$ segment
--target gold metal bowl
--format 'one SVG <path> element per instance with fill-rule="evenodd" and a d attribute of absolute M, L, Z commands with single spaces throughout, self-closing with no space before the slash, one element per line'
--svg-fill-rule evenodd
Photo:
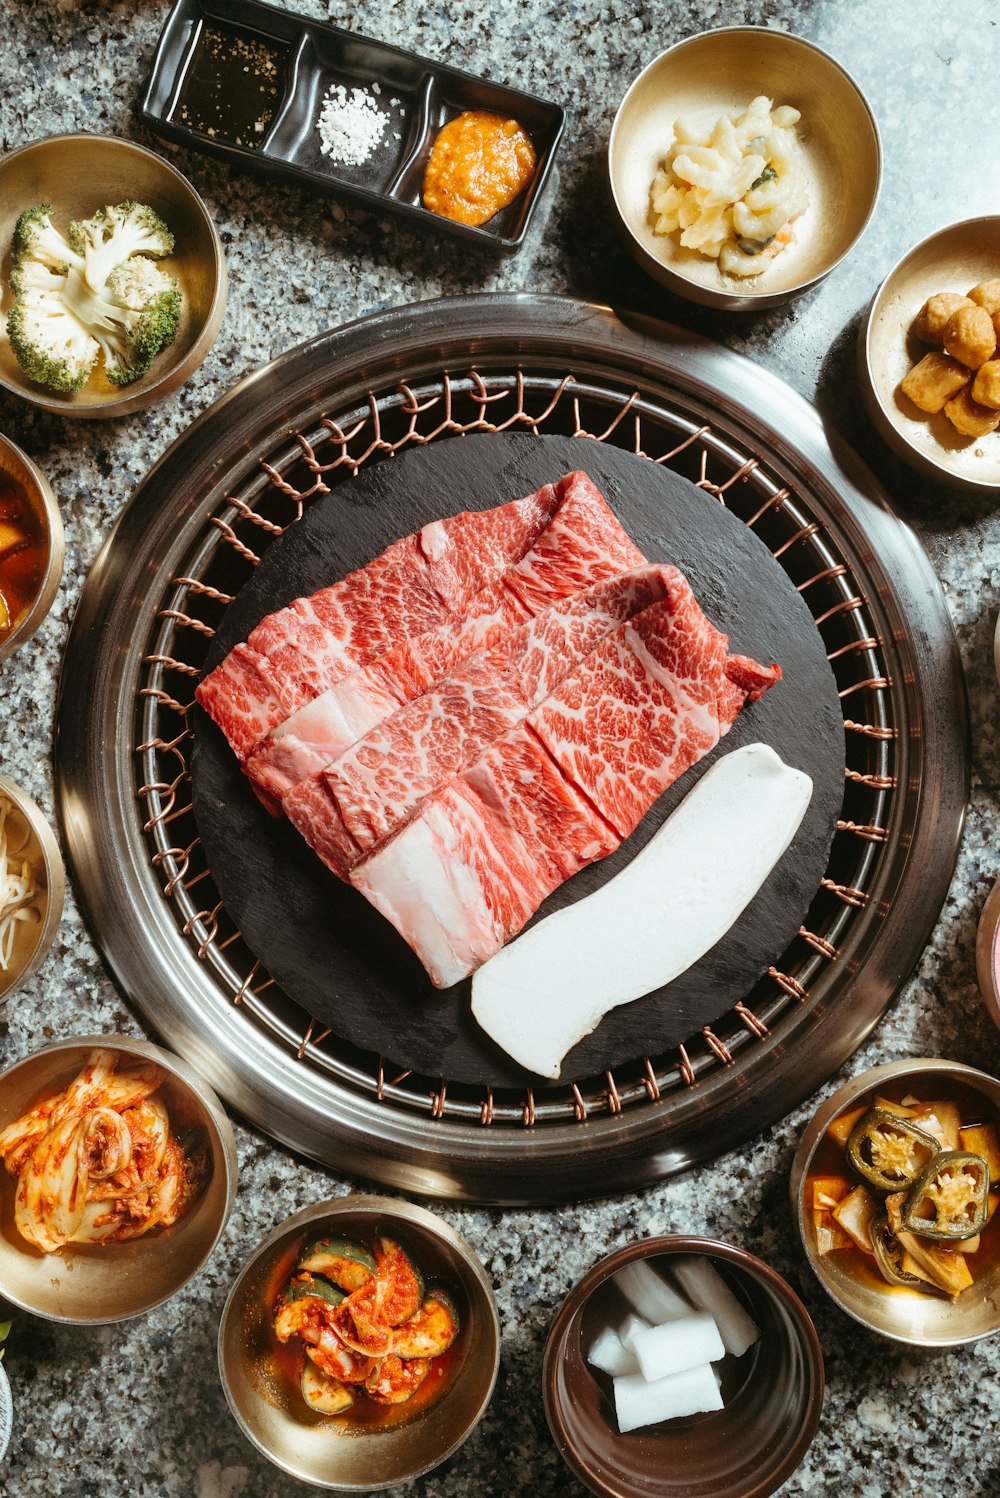
<path fill-rule="evenodd" d="M 966 1090 L 985 1102 L 986 1121 L 1000 1122 L 1000 1080 L 958 1062 L 935 1058 L 901 1061 L 875 1067 L 848 1082 L 820 1107 L 803 1134 L 793 1162 L 790 1184 L 792 1206 L 807 1259 L 822 1287 L 840 1308 L 865 1327 L 893 1341 L 916 1346 L 941 1347 L 970 1343 L 1000 1330 L 1000 1263 L 994 1254 L 990 1263 L 974 1269 L 975 1283 L 954 1299 L 916 1292 L 880 1283 L 876 1275 L 862 1277 L 853 1272 L 845 1253 L 819 1254 L 805 1192 L 815 1157 L 830 1124 L 843 1113 L 865 1105 L 891 1085 L 900 1085 L 929 1101 L 943 1088 Z"/>
<path fill-rule="evenodd" d="M 41 525 L 45 548 L 45 565 L 38 591 L 33 601 L 5 636 L 0 639 L 0 661 L 9 657 L 26 641 L 33 636 L 51 608 L 60 584 L 63 570 L 65 546 L 62 519 L 55 497 L 44 475 L 24 452 L 0 433 L 0 472 L 10 478 L 23 492 Z"/>
<path fill-rule="evenodd" d="M 631 85 L 617 112 L 609 142 L 609 170 L 612 194 L 633 256 L 647 273 L 678 295 L 705 305 L 735 311 L 758 310 L 783 303 L 821 281 L 851 250 L 874 212 L 881 182 L 882 156 L 877 124 L 865 97 L 840 64 L 809 41 L 768 28 L 736 27 L 703 32 L 676 44 L 655 58 Z M 649 187 L 671 142 L 675 119 L 684 114 L 710 127 L 723 114 L 741 112 L 761 94 L 801 111 L 797 132 L 807 161 L 809 208 L 794 223 L 795 239 L 758 278 L 742 279 L 722 275 L 716 262 L 679 245 L 676 236 L 654 235 Z"/>
<path fill-rule="evenodd" d="M 9 842 L 11 835 L 24 847 L 19 857 L 28 861 L 38 893 L 32 905 L 40 918 L 36 921 L 18 921 L 14 927 L 14 940 L 10 960 L 6 969 L 0 968 L 0 1003 L 39 968 L 50 948 L 60 925 L 63 910 L 65 881 L 64 865 L 56 838 L 44 815 L 33 799 L 7 777 L 0 775 L 0 797 L 9 802 L 12 809 L 8 815 Z M 4 1113 L 5 1097 L 0 1103 L 0 1116 Z"/>
<path fill-rule="evenodd" d="M 0 1075 L 0 1130 L 36 1104 L 64 1089 L 96 1047 L 114 1050 L 123 1064 L 153 1060 L 164 1072 L 163 1095 L 172 1121 L 202 1132 L 210 1164 L 208 1181 L 190 1211 L 171 1227 L 119 1245 L 79 1244 L 55 1253 L 43 1253 L 21 1237 L 14 1223 L 15 1179 L 0 1168 L 0 1295 L 22 1309 L 50 1320 L 78 1324 L 100 1324 L 122 1320 L 146 1312 L 176 1293 L 202 1266 L 223 1232 L 235 1199 L 237 1167 L 235 1141 L 229 1121 L 214 1093 L 187 1063 L 151 1043 L 122 1036 L 85 1037 L 56 1042 L 20 1061 Z"/>
<path fill-rule="evenodd" d="M 807 1311 L 784 1278 L 743 1248 L 701 1237 L 673 1236 L 636 1241 L 602 1259 L 571 1291 L 555 1318 L 546 1344 L 542 1373 L 545 1413 L 558 1450 L 579 1479 L 603 1498 L 768 1498 L 797 1469 L 816 1433 L 823 1403 L 824 1365 L 818 1337 Z M 586 1356 L 599 1332 L 621 1320 L 626 1304 L 611 1282 L 621 1266 L 642 1260 L 668 1268 L 671 1255 L 705 1255 L 748 1309 L 762 1334 L 758 1342 L 739 1359 L 726 1358 L 719 1363 L 724 1409 L 672 1420 L 623 1435 L 618 1432 L 609 1378 L 590 1367 Z"/>
<path fill-rule="evenodd" d="M 224 1309 L 219 1333 L 219 1367 L 228 1402 L 243 1432 L 262 1454 L 287 1473 L 323 1488 L 369 1493 L 420 1475 L 446 1459 L 464 1442 L 485 1412 L 495 1384 L 499 1361 L 499 1325 L 491 1285 L 470 1246 L 447 1224 L 426 1209 L 403 1201 L 367 1195 L 353 1195 L 313 1205 L 279 1224 L 254 1253 L 235 1282 Z M 271 1325 L 276 1295 L 307 1244 L 331 1233 L 369 1240 L 383 1232 L 399 1240 L 431 1280 L 442 1283 L 456 1300 L 462 1322 L 449 1379 L 439 1397 L 408 1416 L 406 1404 L 391 1408 L 393 1419 L 381 1425 L 352 1425 L 348 1417 L 326 1417 L 311 1410 L 302 1402 L 297 1383 L 281 1365 L 280 1350 Z"/>
<path fill-rule="evenodd" d="M 906 253 L 889 272 L 871 302 L 859 345 L 859 375 L 869 413 L 882 438 L 901 458 L 926 477 L 943 484 L 977 493 L 995 493 L 1000 486 L 1000 431 L 975 440 L 960 436 L 943 412 L 931 416 L 918 410 L 899 389 L 901 380 L 929 350 L 911 330 L 927 298 L 940 291 L 965 293 L 981 282 L 1000 277 L 1000 216 L 985 216 L 952 224 L 931 234 Z"/>
<path fill-rule="evenodd" d="M 163 219 L 175 237 L 175 252 L 160 263 L 179 278 L 183 297 L 180 323 L 174 342 L 155 359 L 146 374 L 128 386 L 116 387 L 98 369 L 79 393 L 62 396 L 26 379 L 5 336 L 0 336 L 0 385 L 40 408 L 75 418 L 119 417 L 146 408 L 177 390 L 201 364 L 218 335 L 226 305 L 227 273 L 222 247 L 205 205 L 189 181 L 162 157 L 128 140 L 75 133 L 50 137 L 18 148 L 0 160 L 0 270 L 3 313 L 9 309 L 10 245 L 17 218 L 24 209 L 40 203 L 51 203 L 55 225 L 64 230 L 70 220 L 90 216 L 97 208 L 129 199 L 149 204 Z"/>

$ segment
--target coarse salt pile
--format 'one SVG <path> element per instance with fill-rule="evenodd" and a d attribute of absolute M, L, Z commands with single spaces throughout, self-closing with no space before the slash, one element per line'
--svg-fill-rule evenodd
<path fill-rule="evenodd" d="M 379 109 L 376 96 L 380 91 L 377 83 L 371 91 L 362 87 L 347 88 L 339 83 L 328 88 L 317 122 L 321 152 L 335 162 L 346 165 L 359 165 L 365 162 L 382 141 L 389 117 Z"/>

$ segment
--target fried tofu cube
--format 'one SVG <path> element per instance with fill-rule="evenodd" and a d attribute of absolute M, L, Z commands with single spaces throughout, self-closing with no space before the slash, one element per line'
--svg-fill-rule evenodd
<path fill-rule="evenodd" d="M 968 299 L 982 307 L 993 317 L 1000 311 L 1000 277 L 979 284 L 971 289 L 968 294 Z"/>
<path fill-rule="evenodd" d="M 949 420 L 959 433 L 970 438 L 984 436 L 996 430 L 1000 423 L 1000 411 L 979 404 L 973 399 L 968 387 L 944 405 L 944 411 Z"/>
<path fill-rule="evenodd" d="M 1000 358 L 987 361 L 976 373 L 971 390 L 972 399 L 982 406 L 1000 410 Z"/>
<path fill-rule="evenodd" d="M 941 292 L 930 297 L 924 305 L 917 317 L 913 329 L 922 341 L 936 347 L 941 347 L 944 339 L 945 328 L 953 313 L 963 306 L 973 305 L 970 298 L 957 293 Z"/>
<path fill-rule="evenodd" d="M 913 403 L 925 412 L 935 413 L 943 409 L 948 401 L 957 396 L 970 381 L 970 373 L 966 368 L 944 353 L 935 351 L 928 354 L 911 370 L 901 383 L 901 388 Z"/>
<path fill-rule="evenodd" d="M 945 353 L 972 370 L 976 370 L 995 355 L 997 347 L 997 336 L 990 313 L 978 305 L 973 304 L 957 308 L 948 321 L 944 331 L 943 345 Z"/>

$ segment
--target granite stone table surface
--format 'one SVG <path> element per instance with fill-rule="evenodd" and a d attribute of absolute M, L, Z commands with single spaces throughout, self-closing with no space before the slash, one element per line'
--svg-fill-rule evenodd
<path fill-rule="evenodd" d="M 636 308 L 703 332 L 754 358 L 818 405 L 824 418 L 858 448 L 925 543 L 944 588 L 959 639 L 972 710 L 972 800 L 958 866 L 938 925 L 917 969 L 872 1037 L 820 1096 L 862 1068 L 901 1056 L 942 1055 L 1000 1069 L 1000 1040 L 978 998 L 973 962 L 977 916 L 1000 867 L 996 831 L 1000 765 L 992 637 L 1000 589 L 1000 522 L 994 504 L 930 487 L 892 459 L 867 424 L 856 387 L 853 360 L 859 320 L 879 279 L 912 242 L 948 221 L 997 211 L 1000 168 L 992 140 L 1000 59 L 1000 11 L 985 0 L 944 7 L 939 0 L 732 0 L 529 0 L 483 7 L 466 0 L 297 0 L 303 12 L 564 101 L 569 122 L 554 178 L 522 253 L 497 262 L 411 224 L 242 175 L 199 154 L 147 139 L 131 113 L 168 8 L 164 0 L 4 0 L 0 8 L 0 150 L 55 132 L 86 130 L 141 139 L 177 163 L 203 195 L 224 239 L 232 286 L 222 333 L 201 370 L 179 393 L 140 417 L 90 425 L 44 415 L 2 394 L 0 424 L 49 474 L 67 526 L 66 576 L 55 607 L 35 640 L 0 668 L 0 766 L 53 813 L 51 754 L 56 681 L 68 627 L 90 564 L 137 481 L 187 424 L 247 372 L 326 328 L 388 306 L 449 293 L 522 289 L 567 293 Z M 740 1150 L 697 1172 L 615 1200 L 543 1211 L 438 1207 L 476 1248 L 496 1288 L 504 1339 L 498 1391 L 484 1421 L 456 1457 L 406 1490 L 430 1498 L 568 1495 L 583 1492 L 550 1443 L 538 1393 L 542 1347 L 555 1310 L 574 1280 L 606 1251 L 639 1236 L 673 1230 L 715 1235 L 754 1250 L 790 1278 L 814 1317 L 825 1352 L 828 1384 L 819 1435 L 782 1494 L 835 1498 L 987 1498 L 1000 1492 L 1000 1451 L 994 1438 L 1000 1338 L 940 1354 L 883 1344 L 840 1315 L 811 1279 L 795 1242 L 787 1204 L 788 1169 L 812 1101 Z M 743 22 L 794 31 L 818 42 L 852 71 L 875 107 L 886 153 L 882 203 L 860 246 L 822 286 L 785 308 L 737 319 L 703 311 L 661 292 L 631 267 L 606 210 L 603 171 L 610 122 L 629 81 L 667 43 L 707 27 Z M 354 1184 L 283 1150 L 236 1119 L 241 1177 L 234 1215 L 207 1267 L 173 1302 L 131 1323 L 79 1331 L 16 1315 L 6 1361 L 15 1396 L 15 1433 L 0 1484 L 14 1498 L 287 1498 L 308 1490 L 268 1465 L 243 1438 L 226 1407 L 214 1363 L 218 1319 L 230 1283 L 251 1248 L 281 1217 Z M 149 1033 L 110 980 L 70 892 L 62 928 L 42 971 L 0 1010 L 0 1057 L 5 1065 L 56 1037 L 98 1032 Z"/>

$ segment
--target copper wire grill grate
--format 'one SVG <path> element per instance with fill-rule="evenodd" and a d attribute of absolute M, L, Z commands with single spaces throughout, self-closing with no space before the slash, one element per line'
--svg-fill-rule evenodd
<path fill-rule="evenodd" d="M 306 1067 L 313 1067 L 392 1106 L 434 1117 L 516 1128 L 617 1113 L 666 1098 L 732 1062 L 765 1036 L 780 1032 L 783 1017 L 809 1001 L 811 984 L 837 957 L 867 902 L 892 819 L 898 713 L 879 629 L 863 589 L 808 497 L 780 484 L 762 455 L 738 450 L 720 431 L 698 423 L 672 404 L 610 382 L 594 383 L 563 372 L 471 370 L 369 392 L 365 403 L 327 414 L 306 431 L 292 431 L 234 484 L 162 600 L 143 665 L 136 712 L 137 796 L 148 854 L 183 936 L 251 1027 L 262 1025 Z M 299 519 L 308 505 L 370 464 L 417 444 L 516 429 L 602 440 L 672 468 L 717 497 L 766 543 L 806 600 L 826 646 L 843 704 L 847 760 L 845 799 L 828 867 L 798 936 L 755 987 L 723 1020 L 691 1037 L 671 1055 L 637 1058 L 633 1064 L 551 1089 L 484 1090 L 405 1072 L 338 1039 L 284 994 L 246 946 L 218 896 L 194 823 L 187 756 L 194 685 L 221 614 L 276 536 Z"/>

